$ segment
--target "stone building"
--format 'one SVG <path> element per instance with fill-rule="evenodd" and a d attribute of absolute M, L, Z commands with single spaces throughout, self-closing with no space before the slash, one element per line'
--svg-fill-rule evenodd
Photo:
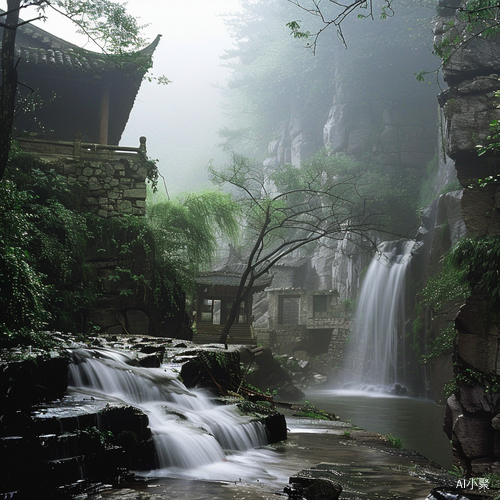
<path fill-rule="evenodd" d="M 196 327 L 196 334 L 193 340 L 199 343 L 218 342 L 233 304 L 241 279 L 244 266 L 237 264 L 233 261 L 228 263 L 216 270 L 200 274 L 196 280 L 194 320 Z M 269 286 L 272 280 L 272 276 L 264 275 L 255 282 L 246 300 L 241 302 L 239 311 L 232 326 L 227 343 L 253 345 L 257 343 L 257 338 L 254 334 L 253 325 L 253 293 L 261 292 Z"/>
<path fill-rule="evenodd" d="M 80 185 L 80 209 L 105 219 L 117 218 L 125 215 L 144 216 L 146 208 L 146 182 L 151 166 L 146 153 L 146 137 L 141 137 L 135 147 L 120 146 L 119 143 L 145 73 L 152 64 L 152 56 L 160 38 L 139 52 L 118 60 L 105 55 L 80 48 L 28 23 L 17 28 L 16 51 L 20 98 L 29 104 L 14 120 L 13 136 L 21 149 L 36 157 L 44 168 L 52 170 L 64 177 L 69 185 Z M 137 286 L 120 269 L 129 265 L 120 258 L 106 250 L 103 241 L 97 241 L 94 253 L 85 257 L 94 267 L 101 292 L 94 307 L 87 311 L 82 324 L 98 327 L 102 333 L 165 334 L 167 330 L 182 329 L 182 310 L 179 317 L 172 314 L 171 325 L 165 326 L 165 318 L 170 312 L 160 311 L 143 285 Z M 139 250 L 141 255 L 134 255 L 134 274 L 144 276 L 145 282 L 153 282 L 155 272 L 145 258 L 145 251 Z M 136 234 L 121 232 L 117 238 L 122 245 L 129 244 Z"/>

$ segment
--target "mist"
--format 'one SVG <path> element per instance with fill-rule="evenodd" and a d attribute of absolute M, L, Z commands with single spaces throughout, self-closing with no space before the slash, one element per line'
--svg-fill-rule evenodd
<path fill-rule="evenodd" d="M 229 73 L 228 69 L 221 66 L 220 56 L 232 43 L 221 16 L 239 9 L 239 0 L 219 0 L 207 2 L 202 0 L 189 0 L 181 2 L 150 0 L 140 2 L 136 0 L 129 3 L 128 10 L 150 25 L 145 30 L 151 40 L 159 33 L 163 35 L 154 56 L 153 74 L 157 76 L 164 75 L 172 82 L 166 86 L 147 81 L 143 82 L 121 141 L 122 145 L 136 145 L 141 135 L 146 136 L 149 157 L 159 160 L 159 168 L 167 183 L 169 194 L 183 191 L 200 189 L 209 184 L 206 168 L 210 161 L 219 162 L 225 157 L 221 149 L 217 145 L 221 142 L 217 132 L 223 125 L 223 118 L 218 87 L 224 85 Z"/>

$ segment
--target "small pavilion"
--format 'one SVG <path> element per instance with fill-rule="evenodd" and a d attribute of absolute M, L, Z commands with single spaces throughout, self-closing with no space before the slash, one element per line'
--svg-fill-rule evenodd
<path fill-rule="evenodd" d="M 196 278 L 194 322 L 196 327 L 196 332 L 193 342 L 202 343 L 219 342 L 220 335 L 225 325 L 240 283 L 243 270 L 241 264 L 229 263 L 221 268 L 210 272 L 202 273 Z M 272 276 L 265 275 L 255 281 L 247 300 L 241 303 L 239 312 L 232 327 L 227 343 L 253 345 L 257 342 L 252 327 L 252 316 L 253 294 L 262 291 L 271 284 Z"/>

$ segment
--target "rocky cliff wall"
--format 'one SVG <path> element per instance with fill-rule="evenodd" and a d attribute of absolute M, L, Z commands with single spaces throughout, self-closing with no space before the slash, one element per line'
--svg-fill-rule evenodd
<path fill-rule="evenodd" d="M 462 213 L 468 233 L 472 236 L 497 237 L 500 233 L 500 190 L 494 183 L 485 187 L 468 188 L 477 184 L 478 179 L 498 174 L 498 159 L 494 156 L 478 156 L 476 146 L 486 141 L 490 131 L 490 121 L 500 118 L 500 113 L 494 93 L 500 88 L 498 65 L 500 46 L 497 38 L 483 38 L 472 33 L 469 43 L 453 48 L 443 69 L 445 80 L 449 88 L 440 96 L 445 118 L 445 151 L 455 163 L 458 178 L 464 188 L 462 203 Z M 455 321 L 456 335 L 454 351 L 454 371 L 457 388 L 447 403 L 445 430 L 452 441 L 455 464 L 464 468 L 468 474 L 479 475 L 489 472 L 500 473 L 500 427 L 499 423 L 500 393 L 489 382 L 500 374 L 500 334 L 497 317 L 488 322 L 484 312 L 488 298 L 473 288 L 472 295 L 461 308 Z M 450 35 L 450 21 L 455 19 L 456 13 L 455 9 L 443 8 L 436 26 L 436 44 L 442 42 L 443 38 Z M 451 4 L 448 0 L 439 2 L 443 7 Z M 453 7 L 458 8 L 461 2 L 454 0 Z M 461 28 L 460 23 L 455 23 L 456 27 Z"/>
<path fill-rule="evenodd" d="M 316 117 L 324 126 L 311 125 L 311 115 L 296 95 L 291 99 L 289 120 L 279 126 L 277 139 L 269 144 L 268 154 L 263 167 L 268 171 L 287 162 L 298 166 L 322 147 L 352 156 L 357 159 L 368 158 L 372 164 L 381 166 L 388 172 L 424 178 L 429 164 L 434 161 L 437 166 L 437 173 L 430 183 L 430 199 L 437 198 L 443 188 L 456 180 L 453 162 L 444 154 L 437 154 L 440 125 L 436 96 L 438 87 L 416 81 L 414 73 L 423 68 L 431 67 L 436 63 L 423 39 L 416 45 L 407 36 L 408 17 L 401 12 L 390 22 L 395 24 L 360 23 L 350 28 L 349 49 L 340 49 L 331 62 L 336 68 L 331 72 L 335 77 L 329 101 L 315 107 L 323 112 Z M 342 240 L 317 246 L 308 258 L 307 283 L 293 283 L 297 287 L 320 290 L 336 290 L 340 302 L 355 301 L 360 289 L 363 277 L 374 252 L 373 245 L 362 238 L 347 235 Z M 434 232 L 436 221 L 444 227 L 449 206 L 443 201 L 427 214 L 423 231 L 434 235 L 434 239 L 427 237 L 428 243 L 420 252 L 426 254 L 426 265 L 431 261 L 438 261 L 443 253 L 430 258 L 431 247 L 437 249 L 449 248 L 449 242 L 437 243 L 436 238 L 440 235 L 449 240 L 449 235 L 439 230 Z M 343 351 L 348 330 L 343 330 L 340 334 L 333 332 L 329 350 L 329 360 L 337 366 L 342 366 Z M 259 310 L 255 315 L 256 323 L 261 330 L 270 319 L 262 301 L 256 301 Z M 386 234 L 371 234 L 371 240 L 378 243 L 388 238 Z M 397 42 L 387 43 L 387 29 L 399 37 Z M 421 284 L 424 275 L 420 274 L 412 280 Z M 409 231 L 410 238 L 416 234 L 418 226 Z M 451 221 L 449 228 L 455 228 L 455 221 Z M 396 206 L 395 210 L 403 210 L 407 207 Z M 360 42 L 354 40 L 358 34 Z"/>

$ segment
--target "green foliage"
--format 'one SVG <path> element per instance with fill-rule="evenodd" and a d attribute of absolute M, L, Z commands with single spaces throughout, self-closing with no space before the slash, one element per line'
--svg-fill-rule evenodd
<path fill-rule="evenodd" d="M 466 473 L 464 468 L 461 466 L 459 466 L 453 465 L 451 470 L 448 472 L 453 476 L 458 478 L 462 478 L 466 477 Z"/>
<path fill-rule="evenodd" d="M 456 375 L 455 380 L 459 387 L 463 384 L 472 387 L 479 385 L 484 387 L 486 393 L 497 394 L 500 390 L 500 376 L 493 373 L 484 373 L 474 368 L 464 368 Z"/>
<path fill-rule="evenodd" d="M 408 227 L 413 228 L 417 226 L 416 216 L 418 207 L 418 202 L 414 194 L 419 188 L 422 176 L 414 169 L 409 170 L 376 164 L 367 164 L 340 153 L 333 154 L 327 148 L 323 148 L 298 168 L 287 165 L 281 167 L 270 176 L 280 190 L 285 191 L 299 188 L 309 184 L 319 190 L 326 185 L 331 185 L 337 194 L 347 200 L 357 202 L 359 210 L 364 210 L 373 225 L 379 229 L 396 234 L 402 234 L 408 231 Z M 320 177 L 323 184 L 317 182 Z"/>
<path fill-rule="evenodd" d="M 302 29 L 300 25 L 301 21 L 297 21 L 293 21 L 286 23 L 286 25 L 290 30 L 291 33 L 294 38 L 299 39 L 306 39 L 310 37 L 311 33 L 308 31 L 302 31 Z"/>
<path fill-rule="evenodd" d="M 307 401 L 304 402 L 294 414 L 296 416 L 314 419 L 321 420 L 336 420 L 335 416 L 323 410 L 318 409 L 314 405 Z"/>
<path fill-rule="evenodd" d="M 159 308 L 159 313 L 167 316 L 184 305 L 183 289 L 190 289 L 197 271 L 214 256 L 219 236 L 235 238 L 238 232 L 237 208 L 228 195 L 219 192 L 190 195 L 172 202 L 164 202 L 148 207 L 148 217 L 125 216 L 108 219 L 82 213 L 80 208 L 81 190 L 77 185 L 68 185 L 65 179 L 46 167 L 43 162 L 21 152 L 14 146 L 6 178 L 0 182 L 0 205 L 2 212 L 0 223 L 0 308 L 2 312 L 0 328 L 0 342 L 5 345 L 40 343 L 33 332 L 45 329 L 57 329 L 67 331 L 87 331 L 86 314 L 102 293 L 111 288 L 124 298 L 134 295 Z M 100 277 L 91 260 L 97 260 L 115 271 L 111 274 L 101 271 Z"/>
<path fill-rule="evenodd" d="M 348 232 L 355 234 L 365 234 L 371 223 L 358 188 L 358 182 L 361 172 L 358 163 L 340 154 L 332 155 L 322 152 L 299 168 L 289 165 L 280 166 L 265 179 L 260 164 L 234 152 L 228 165 L 220 169 L 210 168 L 212 181 L 219 185 L 228 185 L 235 193 L 235 198 L 242 207 L 245 227 L 242 255 L 249 259 L 245 273 L 256 279 L 268 271 L 276 262 L 293 252 L 305 250 L 307 245 L 322 238 L 329 239 L 340 239 Z"/>
<path fill-rule="evenodd" d="M 55 327 L 69 328 L 73 325 L 71 315 L 88 304 L 83 300 L 90 277 L 85 257 L 88 235 L 85 217 L 73 209 L 80 198 L 80 189 L 76 186 L 70 187 L 63 178 L 52 171 L 45 169 L 43 163 L 27 155 L 17 153 L 14 148 L 6 179 L 2 181 L 0 189 L 0 200 L 4 212 L 0 224 L 0 280 L 2 309 L 7 313 L 2 316 L 4 332 Z"/>
<path fill-rule="evenodd" d="M 451 395 L 456 394 L 458 390 L 458 386 L 457 382 L 455 378 L 452 379 L 452 380 L 444 384 L 442 392 L 442 397 L 443 401 L 446 401 Z"/>
<path fill-rule="evenodd" d="M 77 25 L 77 32 L 89 37 L 93 41 L 99 41 L 100 48 L 108 53 L 118 54 L 137 50 L 146 43 L 140 32 L 145 26 L 138 25 L 137 18 L 127 13 L 125 4 L 113 1 L 103 0 L 52 0 L 49 5 L 55 10 L 63 13 Z M 46 5 L 42 5 L 42 9 L 46 9 Z"/>
<path fill-rule="evenodd" d="M 390 105 L 407 105 L 408 94 L 431 92 L 428 87 L 414 83 L 413 70 L 393 72 L 393 67 L 408 68 L 408 49 L 412 50 L 412 62 L 417 68 L 427 66 L 420 58 L 431 59 L 425 51 L 414 51 L 416 39 L 422 47 L 431 30 L 421 20 L 423 13 L 407 2 L 398 2 L 398 15 L 389 21 L 349 19 L 345 20 L 349 34 L 347 51 L 336 29 L 323 31 L 321 49 L 314 54 L 310 49 L 315 49 L 315 34 L 324 27 L 320 16 L 309 16 L 305 21 L 294 20 L 297 10 L 291 3 L 277 0 L 259 0 L 243 3 L 241 12 L 231 16 L 227 23 L 234 41 L 234 48 L 226 52 L 224 58 L 233 74 L 225 91 L 223 105 L 231 121 L 229 127 L 224 131 L 225 139 L 232 149 L 249 156 L 265 157 L 269 141 L 288 137 L 288 119 L 299 116 L 319 148 L 322 135 L 322 126 L 328 118 L 328 104 L 338 89 L 349 88 L 351 95 L 357 96 L 355 106 L 362 110 L 365 103 L 386 103 Z M 332 2 L 328 2 L 323 10 L 336 9 Z M 382 18 L 389 11 L 381 10 Z"/>
<path fill-rule="evenodd" d="M 153 193 L 157 193 L 157 188 L 159 176 L 159 172 L 157 164 L 159 160 L 157 159 L 152 159 L 146 156 L 145 161 L 147 169 L 147 174 L 146 178 L 149 183 L 151 189 Z"/>
<path fill-rule="evenodd" d="M 459 301 L 464 301 L 470 294 L 470 287 L 466 277 L 467 271 L 463 265 L 457 266 L 449 254 L 445 259 L 442 271 L 438 274 L 430 277 L 427 284 L 421 292 L 422 300 L 422 304 L 429 306 L 436 312 L 444 309 L 451 303 Z"/>
<path fill-rule="evenodd" d="M 499 474 L 491 473 L 487 473 L 483 475 L 484 478 L 488 480 L 489 486 L 490 488 L 499 489 L 500 489 L 500 476 Z M 498 498 L 498 494 L 497 496 L 494 498 Z"/>
<path fill-rule="evenodd" d="M 490 320 L 497 317 L 500 306 L 500 237 L 496 236 L 489 237 L 477 237 L 465 238 L 459 241 L 455 247 L 450 251 L 449 259 L 450 263 L 459 269 L 463 269 L 467 279 L 474 291 L 484 295 L 487 299 L 486 312 L 486 320 Z"/>
<path fill-rule="evenodd" d="M 434 45 L 434 54 L 442 59 L 445 64 L 449 61 L 450 57 L 459 49 L 465 48 L 474 40 L 491 40 L 495 38 L 499 30 L 498 18 L 500 10 L 497 0 L 469 0 L 466 2 L 462 2 L 460 8 L 456 11 L 456 16 L 448 21 L 443 28 L 445 32 L 440 43 Z"/>
<path fill-rule="evenodd" d="M 26 327 L 22 327 L 18 328 L 14 331 L 10 331 L 3 323 L 0 327 L 0 348 L 9 348 L 18 346 L 29 347 L 29 350 L 13 351 L 7 351 L 2 357 L 5 355 L 7 360 L 24 360 L 47 352 L 57 344 L 49 333 L 36 331 Z"/>
<path fill-rule="evenodd" d="M 146 220 L 148 226 L 151 230 L 154 241 L 156 256 L 156 264 L 158 269 L 168 270 L 174 281 L 186 290 L 192 289 L 194 277 L 215 257 L 219 239 L 223 237 L 233 241 L 237 238 L 239 231 L 238 219 L 239 213 L 239 206 L 233 202 L 229 195 L 218 191 L 208 191 L 199 193 L 182 195 L 173 200 L 165 200 L 154 203 L 148 204 Z"/>
<path fill-rule="evenodd" d="M 429 361 L 445 354 L 451 354 L 453 348 L 453 344 L 456 334 L 454 327 L 450 325 L 446 328 L 440 331 L 436 338 L 426 347 L 427 354 L 420 356 L 420 363 L 425 364 L 429 362 Z"/>
<path fill-rule="evenodd" d="M 7 335 L 14 326 L 18 328 L 41 328 L 49 318 L 45 308 L 48 298 L 49 288 L 43 284 L 44 275 L 34 267 L 34 260 L 29 254 L 26 243 L 31 241 L 33 229 L 33 215 L 26 211 L 25 207 L 34 200 L 34 196 L 27 192 L 18 191 L 15 183 L 9 180 L 2 180 L 0 184 L 0 206 L 3 214 L 0 220 L 0 307 L 2 311 L 1 333 Z"/>
<path fill-rule="evenodd" d="M 399 449 L 402 448 L 403 444 L 401 439 L 393 436 L 392 434 L 389 434 L 385 436 L 386 439 L 392 447 Z"/>
<path fill-rule="evenodd" d="M 251 415 L 257 417 L 267 416 L 274 415 L 278 413 L 272 406 L 268 401 L 261 401 L 251 402 L 247 400 L 239 400 L 237 403 L 238 408 L 246 415 Z"/>
<path fill-rule="evenodd" d="M 114 434 L 110 431 L 100 431 L 97 427 L 93 426 L 94 427 L 88 427 L 85 429 L 75 431 L 77 435 L 89 441 L 97 442 L 102 446 L 110 446 L 114 443 L 115 439 Z"/>
<path fill-rule="evenodd" d="M 478 151 L 478 155 L 481 156 L 489 152 L 493 155 L 497 155 L 500 150 L 500 120 L 495 119 L 490 122 L 490 132 L 486 138 L 484 144 L 475 145 Z M 499 175 L 494 176 L 490 176 L 485 179 L 479 179 L 478 184 L 481 188 L 490 183 L 499 181 Z M 500 102 L 500 91 L 495 91 L 495 103 L 497 107 Z"/>
<path fill-rule="evenodd" d="M 437 153 L 429 163 L 428 163 L 425 176 L 422 180 L 420 190 L 420 196 L 418 204 L 419 207 L 425 207 L 431 204 L 438 196 L 446 193 L 464 189 L 457 179 L 449 183 L 438 192 L 436 190 L 436 177 L 439 165 Z"/>
<path fill-rule="evenodd" d="M 233 15 L 226 22 L 234 42 L 234 48 L 226 51 L 223 59 L 232 72 L 227 88 L 223 89 L 224 107 L 231 125 L 222 131 L 227 146 L 243 154 L 265 156 L 268 143 L 276 138 L 276 127 L 289 118 L 291 96 L 303 112 L 303 116 L 310 128 L 320 134 L 322 125 L 327 117 L 327 110 L 322 103 L 330 100 L 335 78 L 333 65 L 327 63 L 328 58 L 323 52 L 315 58 L 310 52 L 303 50 L 303 41 L 308 36 L 298 28 L 298 21 L 289 22 L 291 7 L 285 2 L 271 1 L 244 2 L 241 12 Z M 289 37 L 289 29 L 296 27 L 296 38 Z M 327 49 L 328 57 L 332 56 L 333 50 Z"/>

